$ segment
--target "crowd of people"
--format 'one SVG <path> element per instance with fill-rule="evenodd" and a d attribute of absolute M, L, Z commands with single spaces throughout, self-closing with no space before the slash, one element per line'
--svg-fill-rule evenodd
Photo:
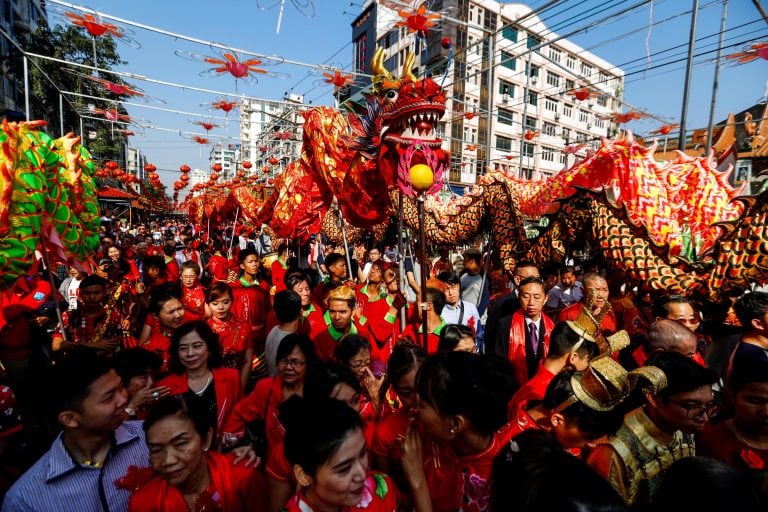
<path fill-rule="evenodd" d="M 732 302 L 716 306 L 626 283 L 590 260 L 579 267 L 540 266 L 520 260 L 510 274 L 494 269 L 479 249 L 441 250 L 425 263 L 390 246 L 325 247 L 319 234 L 305 247 L 275 244 L 263 230 L 197 226 L 171 221 L 104 231 L 100 247 L 84 267 L 40 269 L 2 293 L 0 323 L 0 489 L 5 494 L 1 511 L 264 511 L 413 510 L 424 512 L 507 510 L 602 511 L 696 509 L 754 511 L 768 509 L 768 294 L 757 290 L 734 291 Z"/>

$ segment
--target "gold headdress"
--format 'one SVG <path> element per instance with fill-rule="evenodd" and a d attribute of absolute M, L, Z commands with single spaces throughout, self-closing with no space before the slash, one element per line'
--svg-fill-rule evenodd
<path fill-rule="evenodd" d="M 413 69 L 415 62 L 415 55 L 410 52 L 406 55 L 403 71 L 403 76 L 398 79 L 389 71 L 384 67 L 385 56 L 385 52 L 384 48 L 377 48 L 371 63 L 371 69 L 373 73 L 372 80 L 374 90 L 392 89 L 396 89 L 406 82 L 416 82 L 417 79 L 413 73 Z"/>
<path fill-rule="evenodd" d="M 630 339 L 628 333 L 622 330 L 608 336 L 604 336 L 600 329 L 603 320 L 611 310 L 611 306 L 609 302 L 604 305 L 598 315 L 593 315 L 591 311 L 592 301 L 591 296 L 581 309 L 579 316 L 574 320 L 565 321 L 573 331 L 581 336 L 580 340 L 573 348 L 574 351 L 582 345 L 584 341 L 597 343 L 599 347 L 601 356 L 606 356 L 623 349 L 630 345 Z"/>

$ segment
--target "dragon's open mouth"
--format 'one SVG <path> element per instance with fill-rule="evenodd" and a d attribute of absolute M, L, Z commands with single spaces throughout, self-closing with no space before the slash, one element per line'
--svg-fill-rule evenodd
<path fill-rule="evenodd" d="M 388 117 L 393 120 L 388 122 L 384 137 L 385 140 L 405 144 L 413 144 L 417 142 L 435 148 L 439 148 L 443 141 L 437 137 L 436 128 L 439 121 L 444 114 L 444 110 L 431 108 L 424 108 L 421 104 L 417 109 L 411 104 L 408 109 L 404 109 L 390 113 Z M 409 116 L 408 111 L 413 112 Z"/>

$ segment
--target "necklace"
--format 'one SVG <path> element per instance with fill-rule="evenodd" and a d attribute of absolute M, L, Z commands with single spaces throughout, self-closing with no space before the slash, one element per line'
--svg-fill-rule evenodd
<path fill-rule="evenodd" d="M 208 377 L 205 383 L 199 390 L 194 390 L 190 385 L 189 388 L 192 392 L 193 391 L 196 395 L 201 396 L 205 391 L 212 381 L 212 374 L 209 373 Z"/>

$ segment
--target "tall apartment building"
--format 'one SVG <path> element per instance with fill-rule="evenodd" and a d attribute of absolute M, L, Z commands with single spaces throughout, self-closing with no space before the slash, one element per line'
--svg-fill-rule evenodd
<path fill-rule="evenodd" d="M 501 169 L 526 178 L 550 176 L 573 162 L 575 158 L 563 150 L 567 145 L 584 144 L 576 155 L 581 156 L 602 137 L 613 135 L 617 127 L 604 117 L 613 112 L 620 112 L 623 87 L 623 70 L 550 31 L 528 6 L 523 4 L 504 4 L 491 0 L 445 0 L 430 3 L 432 10 L 446 13 L 440 21 L 439 30 L 431 30 L 426 39 L 416 38 L 403 27 L 393 27 L 401 18 L 394 9 L 390 9 L 373 0 L 367 0 L 352 25 L 355 72 L 370 73 L 370 61 L 377 46 L 385 49 L 385 66 L 395 74 L 401 73 L 406 54 L 413 50 L 417 58 L 416 75 L 422 77 L 426 71 L 446 89 L 448 100 L 447 111 L 438 130 L 452 156 L 449 180 L 458 189 L 475 182 L 477 175 L 485 173 L 487 169 Z M 570 92 L 584 85 L 596 93 L 580 102 Z M 441 39 L 449 37 L 453 46 L 453 61 L 448 63 L 449 50 L 441 46 Z"/>
<path fill-rule="evenodd" d="M 217 143 L 212 146 L 209 156 L 209 160 L 211 167 L 215 164 L 221 164 L 222 168 L 219 172 L 220 180 L 223 181 L 233 178 L 236 171 L 236 165 L 239 160 L 240 144 L 231 144 Z"/>
<path fill-rule="evenodd" d="M 200 184 L 204 184 L 208 182 L 211 172 L 210 170 L 199 169 L 195 168 L 190 173 L 190 177 L 188 189 L 192 195 L 197 195 L 198 193 L 191 192 L 195 185 Z M 203 194 L 201 191 L 199 194 Z"/>
<path fill-rule="evenodd" d="M 303 103 L 304 99 L 302 95 L 288 94 L 280 101 L 257 99 L 247 99 L 242 102 L 240 108 L 240 136 L 242 143 L 242 160 L 252 162 L 251 172 L 260 172 L 265 168 L 269 169 L 268 175 L 274 175 L 280 172 L 288 163 L 299 158 L 304 120 L 300 110 L 310 106 Z"/>
<path fill-rule="evenodd" d="M 24 93 L 21 70 L 21 55 L 12 42 L 7 39 L 4 35 L 0 33 L 0 117 L 7 117 L 13 120 L 21 120 L 25 117 L 24 110 Z M 46 18 L 45 0 L 0 0 L 0 28 L 22 47 L 29 41 L 31 35 L 37 28 L 40 20 Z"/>

